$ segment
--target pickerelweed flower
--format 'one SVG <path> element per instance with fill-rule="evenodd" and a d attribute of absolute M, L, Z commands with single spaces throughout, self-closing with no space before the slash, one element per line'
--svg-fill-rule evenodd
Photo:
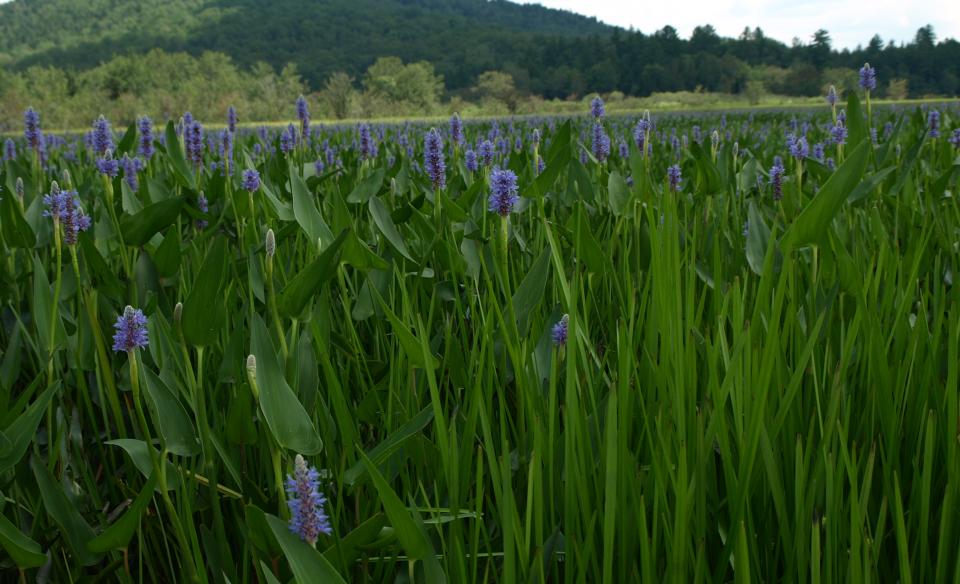
<path fill-rule="evenodd" d="M 55 222 L 59 222 L 63 214 L 64 206 L 64 197 L 62 192 L 59 187 L 58 183 L 54 181 L 51 185 L 51 193 L 44 196 L 42 201 L 46 208 L 41 215 L 53 218 Z"/>
<path fill-rule="evenodd" d="M 203 125 L 198 121 L 191 121 L 185 131 L 185 138 L 186 152 L 188 160 L 198 166 L 202 165 L 203 155 Z"/>
<path fill-rule="evenodd" d="M 209 208 L 208 201 L 203 192 L 201 192 L 197 199 L 197 207 L 200 212 L 205 214 L 209 212 Z M 203 230 L 208 226 L 208 222 L 203 219 L 198 219 L 195 224 L 198 230 Z"/>
<path fill-rule="evenodd" d="M 865 63 L 863 67 L 859 71 L 859 84 L 861 88 L 867 91 L 871 91 L 876 89 L 876 73 L 875 69 L 871 67 L 869 63 Z"/>
<path fill-rule="evenodd" d="M 774 156 L 774 163 L 769 172 L 770 182 L 773 189 L 773 197 L 774 201 L 779 201 L 783 198 L 782 191 L 782 183 L 785 170 L 780 156 Z"/>
<path fill-rule="evenodd" d="M 834 85 L 830 85 L 827 93 L 826 100 L 829 106 L 833 107 L 836 105 L 838 98 L 836 89 Z"/>
<path fill-rule="evenodd" d="M 458 113 L 454 113 L 451 117 L 449 121 L 450 135 L 452 143 L 457 146 L 461 145 L 464 140 L 462 121 Z"/>
<path fill-rule="evenodd" d="M 513 171 L 494 168 L 490 176 L 490 187 L 491 191 L 489 196 L 488 207 L 489 211 L 499 214 L 502 217 L 507 217 L 513 210 L 516 205 L 519 201 L 517 176 Z"/>
<path fill-rule="evenodd" d="M 603 100 L 598 96 L 592 100 L 590 108 L 590 113 L 595 119 L 599 119 L 605 117 L 605 105 Z"/>
<path fill-rule="evenodd" d="M 551 330 L 551 337 L 554 344 L 559 347 L 564 347 L 568 338 L 569 314 L 564 314 L 558 322 L 554 324 Z"/>
<path fill-rule="evenodd" d="M 250 192 L 256 192 L 260 187 L 260 177 L 259 172 L 255 169 L 247 169 L 242 172 L 242 188 Z"/>
<path fill-rule="evenodd" d="M 296 129 L 291 125 L 281 133 L 279 142 L 281 153 L 287 154 L 293 151 L 296 145 Z"/>
<path fill-rule="evenodd" d="M 482 141 L 479 146 L 479 158 L 484 167 L 488 167 L 492 166 L 494 159 L 494 144 L 488 139 Z"/>
<path fill-rule="evenodd" d="M 373 158 L 373 141 L 370 128 L 368 124 L 360 124 L 359 129 L 359 146 L 361 158 L 365 160 Z"/>
<path fill-rule="evenodd" d="M 127 306 L 114 325 L 115 333 L 113 339 L 113 350 L 117 352 L 130 352 L 138 348 L 145 348 L 148 344 L 147 318 L 143 314 L 142 310 Z"/>
<path fill-rule="evenodd" d="M 818 143 L 814 144 L 813 149 L 813 158 L 818 161 L 822 163 L 824 159 L 825 154 L 824 145 L 818 142 Z"/>
<path fill-rule="evenodd" d="M 3 160 L 5 161 L 12 160 L 16 160 L 16 146 L 14 142 L 11 138 L 7 138 L 4 145 L 4 149 Z"/>
<path fill-rule="evenodd" d="M 603 126 L 600 122 L 595 122 L 592 131 L 592 152 L 596 160 L 602 163 L 609 157 L 610 151 L 610 139 Z"/>
<path fill-rule="evenodd" d="M 621 159 L 627 159 L 629 155 L 629 148 L 626 141 L 621 138 L 618 142 L 618 154 Z"/>
<path fill-rule="evenodd" d="M 544 171 L 546 166 L 545 161 L 543 157 L 538 155 L 537 158 L 537 174 L 538 176 Z"/>
<path fill-rule="evenodd" d="M 474 150 L 468 148 L 464 155 L 465 165 L 468 171 L 472 172 L 476 172 L 479 166 L 478 163 L 477 156 Z"/>
<path fill-rule="evenodd" d="M 107 150 L 102 158 L 98 158 L 96 161 L 96 169 L 102 174 L 110 178 L 115 178 L 119 173 L 119 164 L 117 160 L 113 159 L 111 151 Z"/>
<path fill-rule="evenodd" d="M 43 140 L 42 131 L 40 125 L 40 115 L 31 106 L 24 113 L 24 137 L 29 148 L 35 150 L 39 149 Z"/>
<path fill-rule="evenodd" d="M 146 116 L 142 116 L 138 121 L 139 138 L 138 145 L 138 154 L 148 161 L 151 159 L 154 153 L 153 132 L 153 124 L 151 119 Z"/>
<path fill-rule="evenodd" d="M 791 156 L 801 161 L 809 156 L 809 146 L 805 137 L 801 137 L 797 138 L 795 137 L 789 141 L 789 150 Z"/>
<path fill-rule="evenodd" d="M 642 119 L 635 124 L 633 131 L 633 135 L 634 141 L 639 151 L 643 154 L 646 141 L 646 136 L 649 129 L 649 124 L 646 120 Z"/>
<path fill-rule="evenodd" d="M 953 132 L 950 138 L 950 142 L 956 149 L 960 149 L 960 128 L 958 128 L 953 130 Z"/>
<path fill-rule="evenodd" d="M 239 120 L 237 112 L 234 106 L 230 105 L 227 110 L 227 125 L 228 131 L 232 133 L 236 133 L 237 127 Z"/>
<path fill-rule="evenodd" d="M 93 123 L 93 127 L 91 140 L 95 155 L 102 156 L 109 150 L 114 150 L 112 130 L 109 121 L 101 114 Z"/>
<path fill-rule="evenodd" d="M 311 120 L 309 112 L 307 100 L 302 94 L 296 99 L 296 108 L 298 120 L 300 121 L 300 129 L 301 135 L 305 137 L 309 135 L 310 129 L 310 122 Z"/>
<path fill-rule="evenodd" d="M 830 157 L 826 159 L 826 165 L 828 169 L 832 171 L 835 170 L 835 162 L 834 158 Z"/>
<path fill-rule="evenodd" d="M 322 158 L 318 158 L 314 163 L 314 167 L 315 175 L 318 176 L 322 175 L 324 173 L 326 166 L 324 161 Z"/>
<path fill-rule="evenodd" d="M 230 176 L 232 173 L 231 163 L 233 158 L 233 134 L 228 131 L 223 131 L 220 133 L 219 148 L 219 153 L 224 165 L 224 176 Z"/>
<path fill-rule="evenodd" d="M 938 110 L 931 110 L 928 115 L 928 119 L 929 135 L 932 138 L 938 138 L 940 135 L 939 127 L 940 125 L 940 114 Z"/>
<path fill-rule="evenodd" d="M 831 128 L 831 136 L 834 144 L 841 145 L 845 144 L 847 139 L 847 130 L 844 125 L 843 122 L 838 119 L 838 123 Z"/>
<path fill-rule="evenodd" d="M 60 194 L 63 196 L 63 206 L 61 214 L 61 224 L 63 228 L 64 240 L 65 245 L 76 245 L 78 240 L 79 232 L 88 230 L 92 226 L 92 221 L 90 217 L 84 214 L 82 209 L 79 205 L 79 201 L 76 191 L 64 191 Z"/>
<path fill-rule="evenodd" d="M 445 165 L 442 139 L 439 132 L 435 128 L 427 132 L 424 139 L 424 165 L 433 185 L 434 190 L 443 190 L 446 185 Z"/>
<path fill-rule="evenodd" d="M 290 523 L 290 530 L 311 546 L 315 546 L 317 539 L 321 533 L 329 535 L 333 532 L 325 510 L 326 498 L 320 491 L 319 474 L 316 469 L 308 465 L 302 455 L 296 454 L 293 473 L 287 476 L 286 491 L 290 497 L 287 501 L 291 516 Z"/>
<path fill-rule="evenodd" d="M 138 179 L 138 173 L 143 167 L 142 161 L 138 158 L 131 158 L 125 153 L 123 159 L 119 162 L 124 172 L 124 178 L 131 191 L 137 192 L 139 184 Z"/>
<path fill-rule="evenodd" d="M 681 170 L 680 165 L 674 164 L 667 168 L 667 176 L 671 191 L 677 192 L 680 191 L 682 179 Z"/>

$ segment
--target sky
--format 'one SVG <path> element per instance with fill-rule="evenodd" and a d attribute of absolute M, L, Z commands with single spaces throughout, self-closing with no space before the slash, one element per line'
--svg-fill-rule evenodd
<path fill-rule="evenodd" d="M 823 28 L 829 31 L 835 48 L 855 48 L 858 44 L 866 45 L 874 34 L 879 34 L 884 41 L 909 42 L 918 28 L 932 23 L 938 39 L 950 37 L 960 40 L 960 0 L 668 0 L 664 1 L 616 0 L 514 0 L 523 3 L 538 3 L 548 7 L 563 9 L 594 17 L 609 24 L 636 29 L 649 34 L 668 25 L 673 26 L 683 38 L 688 38 L 694 27 L 710 23 L 722 37 L 738 37 L 746 26 L 762 28 L 765 35 L 790 44 L 796 36 L 808 44 L 814 31 Z"/>

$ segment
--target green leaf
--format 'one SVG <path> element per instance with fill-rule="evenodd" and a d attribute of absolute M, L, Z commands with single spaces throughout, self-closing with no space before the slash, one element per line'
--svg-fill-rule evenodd
<path fill-rule="evenodd" d="M 27 222 L 14 196 L 4 193 L 0 198 L 0 226 L 4 241 L 12 247 L 25 248 L 33 248 L 36 244 L 36 237 L 33 230 Z"/>
<path fill-rule="evenodd" d="M 823 242 L 832 221 L 850 194 L 860 182 L 868 161 L 870 145 L 869 141 L 863 141 L 850 155 L 823 186 L 815 197 L 803 210 L 781 239 L 781 248 L 786 251 L 800 247 L 807 244 Z"/>
<path fill-rule="evenodd" d="M 551 253 L 550 248 L 545 246 L 540 255 L 529 270 L 512 297 L 519 330 L 523 333 L 527 328 L 529 317 L 532 311 L 543 300 L 546 283 L 549 278 Z"/>
<path fill-rule="evenodd" d="M 149 479 L 153 473 L 153 468 L 150 456 L 147 450 L 146 443 L 140 440 L 132 439 L 114 439 L 104 443 L 108 445 L 118 446 L 125 450 L 130 457 L 134 464 L 144 477 Z M 178 470 L 168 459 L 164 458 L 164 462 L 167 466 L 166 473 L 167 491 L 174 490 L 180 483 Z M 160 454 L 156 449 L 151 446 L 156 456 L 159 458 Z M 159 491 L 159 484 L 157 488 Z"/>
<path fill-rule="evenodd" d="M 745 251 L 748 264 L 751 270 L 758 275 L 762 275 L 764 265 L 764 261 L 769 243 L 770 235 L 770 231 L 763 219 L 754 201 L 751 201 L 748 208 L 748 225 Z"/>
<path fill-rule="evenodd" d="M 179 214 L 184 204 L 184 198 L 171 198 L 150 205 L 134 215 L 124 215 L 119 221 L 125 244 L 131 246 L 141 246 L 145 244 L 157 233 L 172 224 Z"/>
<path fill-rule="evenodd" d="M 390 243 L 398 252 L 409 260 L 414 261 L 410 254 L 404 241 L 393 221 L 387 208 L 380 199 L 376 197 L 371 197 L 368 202 L 369 211 L 377 227 Z"/>
<path fill-rule="evenodd" d="M 433 419 L 433 407 L 428 405 L 385 439 L 367 453 L 369 457 L 375 464 L 382 464 L 408 441 L 424 429 Z M 343 474 L 345 483 L 352 486 L 364 477 L 366 471 L 363 462 L 359 461 Z"/>
<path fill-rule="evenodd" d="M 180 184 L 192 190 L 196 190 L 196 184 L 194 174 L 190 167 L 187 165 L 173 121 L 171 119 L 167 124 L 165 131 L 167 158 L 171 164 L 174 173 Z"/>
<path fill-rule="evenodd" d="M 612 171 L 608 179 L 608 185 L 609 203 L 614 215 L 620 217 L 627 206 L 629 202 L 631 194 L 630 189 L 626 182 L 617 171 Z"/>
<path fill-rule="evenodd" d="M 371 286 L 370 291 L 375 295 L 388 319 L 392 329 L 398 340 L 403 350 L 407 355 L 412 366 L 423 369 L 433 369 L 439 366 L 438 360 L 432 355 L 426 356 L 420 343 L 410 330 L 386 304 L 376 289 Z"/>
<path fill-rule="evenodd" d="M 332 563 L 341 561 L 346 568 L 360 558 L 362 553 L 359 547 L 369 545 L 379 539 L 382 530 L 387 524 L 387 516 L 382 513 L 378 513 L 369 518 L 324 552 L 325 558 Z"/>
<path fill-rule="evenodd" d="M 307 544 L 291 531 L 287 523 L 272 514 L 266 514 L 266 519 L 286 558 L 294 575 L 295 581 L 302 584 L 311 584 L 319 582 L 328 583 L 342 583 L 346 582 L 329 561 L 312 546 Z"/>
<path fill-rule="evenodd" d="M 364 203 L 377 194 L 382 186 L 386 170 L 385 168 L 380 168 L 358 184 L 348 196 L 346 202 L 357 204 Z"/>
<path fill-rule="evenodd" d="M 109 526 L 95 538 L 87 542 L 87 549 L 94 553 L 105 553 L 112 550 L 127 548 L 130 540 L 139 526 L 141 516 L 146 509 L 153 496 L 157 481 L 157 477 L 151 476 L 147 481 L 135 500 L 119 519 Z"/>
<path fill-rule="evenodd" d="M 298 273 L 278 294 L 277 303 L 280 314 L 290 318 L 294 318 L 300 315 L 319 288 L 336 274 L 340 256 L 340 248 L 348 235 L 348 231 L 344 230 L 316 259 Z"/>
<path fill-rule="evenodd" d="M 225 312 L 221 294 L 226 254 L 226 244 L 224 238 L 218 236 L 215 240 L 194 280 L 192 289 L 183 307 L 182 324 L 184 336 L 189 343 L 201 346 L 214 344 L 224 326 Z"/>
<path fill-rule="evenodd" d="M 307 186 L 299 175 L 290 167 L 290 178 L 293 196 L 293 207 L 294 217 L 305 233 L 313 246 L 317 245 L 318 239 L 325 246 L 334 239 L 330 229 L 324 221 L 313 201 Z"/>
<path fill-rule="evenodd" d="M 62 488 L 50 474 L 43 462 L 36 457 L 31 457 L 30 464 L 37 482 L 47 515 L 58 525 L 66 541 L 82 565 L 91 566 L 99 561 L 99 554 L 95 554 L 87 550 L 86 543 L 94 538 L 93 530 L 67 498 Z"/>
<path fill-rule="evenodd" d="M 52 385 L 31 404 L 22 415 L 17 416 L 3 432 L 10 446 L 0 457 L 0 474 L 18 463 L 25 453 L 36 436 L 38 426 L 51 400 L 59 389 L 60 382 L 58 381 Z"/>
<path fill-rule="evenodd" d="M 36 568 L 46 564 L 47 556 L 43 553 L 39 544 L 25 535 L 5 516 L 0 513 L 0 544 L 6 551 L 17 566 L 21 569 Z"/>
<path fill-rule="evenodd" d="M 151 254 L 158 273 L 162 277 L 168 278 L 176 274 L 180 267 L 182 258 L 179 235 L 176 229 L 170 229 L 167 233 L 162 242 L 153 254 Z"/>
<path fill-rule="evenodd" d="M 867 138 L 867 124 L 857 93 L 852 91 L 848 93 L 846 113 L 846 123 L 848 130 L 848 139 L 846 147 L 852 149 L 857 146 Z"/>
<path fill-rule="evenodd" d="M 182 456 L 191 456 L 199 452 L 199 443 L 192 422 L 183 406 L 162 380 L 147 367 L 140 367 L 146 392 L 148 406 L 163 439 L 165 448 L 171 453 Z"/>
<path fill-rule="evenodd" d="M 307 455 L 320 453 L 323 445 L 309 417 L 284 377 L 272 342 L 265 324 L 259 315 L 255 315 L 251 325 L 251 353 L 257 358 L 256 378 L 259 391 L 259 404 L 265 420 L 278 444 L 282 447 Z"/>

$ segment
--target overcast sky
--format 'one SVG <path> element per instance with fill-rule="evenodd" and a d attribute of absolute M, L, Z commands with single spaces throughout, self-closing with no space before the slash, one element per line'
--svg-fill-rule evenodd
<path fill-rule="evenodd" d="M 829 30 L 835 48 L 854 48 L 859 44 L 866 45 L 873 34 L 880 34 L 884 41 L 910 41 L 921 26 L 932 23 L 938 38 L 960 38 L 960 0 L 761 0 L 669 0 L 663 1 L 613 0 L 514 0 L 523 3 L 536 3 L 596 17 L 601 21 L 626 28 L 632 27 L 648 34 L 670 24 L 686 39 L 695 26 L 711 23 L 721 36 L 738 37 L 745 26 L 760 27 L 766 35 L 789 44 L 795 36 L 806 43 L 818 28 Z"/>

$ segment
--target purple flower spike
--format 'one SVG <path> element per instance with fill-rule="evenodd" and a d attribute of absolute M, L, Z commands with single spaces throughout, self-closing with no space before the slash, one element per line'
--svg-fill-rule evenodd
<path fill-rule="evenodd" d="M 491 193 L 489 197 L 488 206 L 489 211 L 494 212 L 505 218 L 512 212 L 515 206 L 519 202 L 517 178 L 516 174 L 510 170 L 502 170 L 496 167 L 492 172 L 490 178 Z"/>
<path fill-rule="evenodd" d="M 248 169 L 243 171 L 242 176 L 242 188 L 250 192 L 254 192 L 258 190 L 260 186 L 260 176 L 257 170 L 253 169 Z"/>
<path fill-rule="evenodd" d="M 871 67 L 869 63 L 865 63 L 863 67 L 859 71 L 859 84 L 861 88 L 867 91 L 875 90 L 877 81 L 876 78 L 876 70 Z"/>
<path fill-rule="evenodd" d="M 556 346 L 561 347 L 565 346 L 568 337 L 569 315 L 565 313 L 563 316 L 552 328 L 551 334 L 553 342 Z"/>
<path fill-rule="evenodd" d="M 290 524 L 290 530 L 311 546 L 315 545 L 320 533 L 331 535 L 332 529 L 325 508 L 327 500 L 319 488 L 319 473 L 315 468 L 308 466 L 302 455 L 298 454 L 295 459 L 293 475 L 287 475 L 286 490 L 289 495 L 288 505 L 291 515 Z"/>
<path fill-rule="evenodd" d="M 667 170 L 667 175 L 671 191 L 677 192 L 681 189 L 682 175 L 680 166 L 676 164 L 671 166 Z"/>
<path fill-rule="evenodd" d="M 92 140 L 92 144 L 95 154 L 102 156 L 108 151 L 112 151 L 114 148 L 112 130 L 110 124 L 102 114 L 93 122 Z"/>
<path fill-rule="evenodd" d="M 603 100 L 598 96 L 592 100 L 591 105 L 590 111 L 592 116 L 597 119 L 603 118 L 605 114 L 605 105 Z"/>
<path fill-rule="evenodd" d="M 141 309 L 135 309 L 131 306 L 127 306 L 124 310 L 123 314 L 119 316 L 114 326 L 116 332 L 113 338 L 114 341 L 113 350 L 117 352 L 129 352 L 139 348 L 145 348 L 148 344 L 147 320 Z"/>
<path fill-rule="evenodd" d="M 434 190 L 443 190 L 446 185 L 445 163 L 443 153 L 443 143 L 439 132 L 435 129 L 431 129 L 425 136 L 424 164 L 427 172 L 430 177 Z"/>
<path fill-rule="evenodd" d="M 28 147 L 35 150 L 39 148 L 43 139 L 40 124 L 40 115 L 30 106 L 24 113 L 24 136 L 27 143 Z"/>
<path fill-rule="evenodd" d="M 139 136 L 138 152 L 143 158 L 149 161 L 154 153 L 153 134 L 153 124 L 151 118 L 144 116 L 138 120 Z"/>
<path fill-rule="evenodd" d="M 770 183 L 773 188 L 773 198 L 775 201 L 779 201 L 783 198 L 782 191 L 782 182 L 785 171 L 782 160 L 778 155 L 774 159 L 774 164 L 770 170 Z"/>

